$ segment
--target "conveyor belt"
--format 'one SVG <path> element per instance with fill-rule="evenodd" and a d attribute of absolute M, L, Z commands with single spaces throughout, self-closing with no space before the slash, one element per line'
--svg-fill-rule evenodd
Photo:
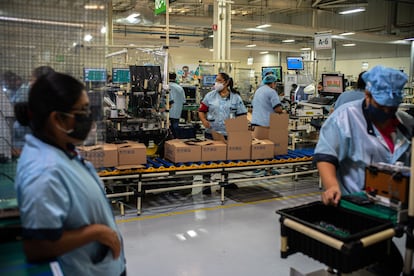
<path fill-rule="evenodd" d="M 121 170 L 116 168 L 105 168 L 98 170 L 98 174 L 102 177 L 142 173 L 148 173 L 172 171 L 203 169 L 211 169 L 227 167 L 237 167 L 267 165 L 310 161 L 313 159 L 314 149 L 301 149 L 299 150 L 288 150 L 287 155 L 280 155 L 276 156 L 272 159 L 258 160 L 231 160 L 212 162 L 203 162 L 181 163 L 174 163 L 161 158 L 147 158 L 147 165 L 143 168 L 125 169 Z"/>

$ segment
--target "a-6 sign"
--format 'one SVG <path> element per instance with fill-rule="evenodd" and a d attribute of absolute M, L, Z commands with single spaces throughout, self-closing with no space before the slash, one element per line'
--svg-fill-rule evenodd
<path fill-rule="evenodd" d="M 332 49 L 332 41 L 331 34 L 329 33 L 327 34 L 319 34 L 315 35 L 314 48 L 315 50 L 328 49 Z"/>

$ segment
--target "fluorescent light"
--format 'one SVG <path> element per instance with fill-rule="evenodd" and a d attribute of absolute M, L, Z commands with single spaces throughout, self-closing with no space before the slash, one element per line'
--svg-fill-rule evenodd
<path fill-rule="evenodd" d="M 357 45 L 354 43 L 348 43 L 346 44 L 342 44 L 342 46 L 347 47 L 352 47 Z"/>
<path fill-rule="evenodd" d="M 362 8 L 358 8 L 349 10 L 342 11 L 338 13 L 342 15 L 343 15 L 355 13 L 361 12 L 365 11 L 365 8 L 361 7 Z"/>
<path fill-rule="evenodd" d="M 293 39 L 285 39 L 287 40 L 282 40 L 283 43 L 288 43 L 295 42 L 295 40 Z"/>
<path fill-rule="evenodd" d="M 107 28 L 104 26 L 102 26 L 100 32 L 102 33 L 100 34 L 105 34 L 107 32 Z"/>
<path fill-rule="evenodd" d="M 263 24 L 261 25 L 256 26 L 256 28 L 260 29 L 272 27 L 271 26 L 270 24 Z"/>
<path fill-rule="evenodd" d="M 342 36 L 354 35 L 356 33 L 352 32 L 345 32 L 340 34 Z"/>
<path fill-rule="evenodd" d="M 250 44 L 245 46 L 248 48 L 252 48 L 258 46 L 255 44 Z"/>
<path fill-rule="evenodd" d="M 308 51 L 312 49 L 309 47 L 305 47 L 300 49 L 300 50 L 304 51 Z"/>
<path fill-rule="evenodd" d="M 92 40 L 93 38 L 94 37 L 90 34 L 86 34 L 84 37 L 84 41 L 88 42 Z"/>
<path fill-rule="evenodd" d="M 105 6 L 103 5 L 97 5 L 89 4 L 88 6 L 88 4 L 84 6 L 84 9 L 89 10 L 104 10 L 105 8 Z"/>
<path fill-rule="evenodd" d="M 270 52 L 266 51 L 262 51 L 262 52 L 259 53 L 261 54 L 268 54 Z"/>

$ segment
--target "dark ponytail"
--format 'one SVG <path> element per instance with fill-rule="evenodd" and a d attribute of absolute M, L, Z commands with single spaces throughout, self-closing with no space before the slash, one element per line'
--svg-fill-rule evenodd
<path fill-rule="evenodd" d="M 16 119 L 22 126 L 29 126 L 30 124 L 30 119 L 29 106 L 28 102 L 19 102 L 14 105 L 14 111 Z"/>
<path fill-rule="evenodd" d="M 228 87 L 230 91 L 231 92 L 236 94 L 240 94 L 234 87 L 234 83 L 233 78 L 230 77 L 227 73 L 221 72 L 218 74 L 222 77 L 224 81 L 228 83 Z"/>

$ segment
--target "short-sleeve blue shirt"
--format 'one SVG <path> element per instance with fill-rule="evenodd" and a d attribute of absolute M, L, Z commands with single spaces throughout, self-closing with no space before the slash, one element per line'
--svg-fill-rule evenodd
<path fill-rule="evenodd" d="M 224 121 L 230 117 L 231 112 L 236 116 L 246 114 L 247 110 L 240 95 L 231 92 L 228 97 L 225 98 L 221 97 L 220 93 L 214 90 L 206 94 L 206 95 L 202 101 L 203 104 L 208 107 L 207 119 L 210 123 L 211 129 L 223 135 L 227 136 L 227 134 Z M 211 132 L 208 129 L 207 132 Z"/>
<path fill-rule="evenodd" d="M 116 231 L 121 241 L 121 235 L 115 222 L 111 207 L 105 195 L 103 184 L 100 180 L 91 163 L 83 160 L 78 156 L 71 158 L 63 151 L 40 140 L 29 133 L 26 137 L 26 144 L 18 162 L 15 184 L 23 229 L 23 237 L 27 239 L 56 240 L 60 238 L 63 231 L 77 229 L 92 224 L 104 224 Z M 65 275 L 120 275 L 125 269 L 125 257 L 122 247 L 119 259 L 113 259 L 111 251 L 105 246 L 95 241 L 73 250 L 57 258 Z"/>
<path fill-rule="evenodd" d="M 176 83 L 170 82 L 169 85 L 170 91 L 170 95 L 169 100 L 172 105 L 169 111 L 169 116 L 170 118 L 179 119 L 181 116 L 183 105 L 186 102 L 184 89 L 179 85 Z"/>
<path fill-rule="evenodd" d="M 271 113 L 274 113 L 274 108 L 281 104 L 279 97 L 276 91 L 267 85 L 264 85 L 257 89 L 254 95 L 252 102 L 253 109 L 251 123 L 255 125 L 263 126 L 267 127 L 269 126 L 270 116 Z"/>

